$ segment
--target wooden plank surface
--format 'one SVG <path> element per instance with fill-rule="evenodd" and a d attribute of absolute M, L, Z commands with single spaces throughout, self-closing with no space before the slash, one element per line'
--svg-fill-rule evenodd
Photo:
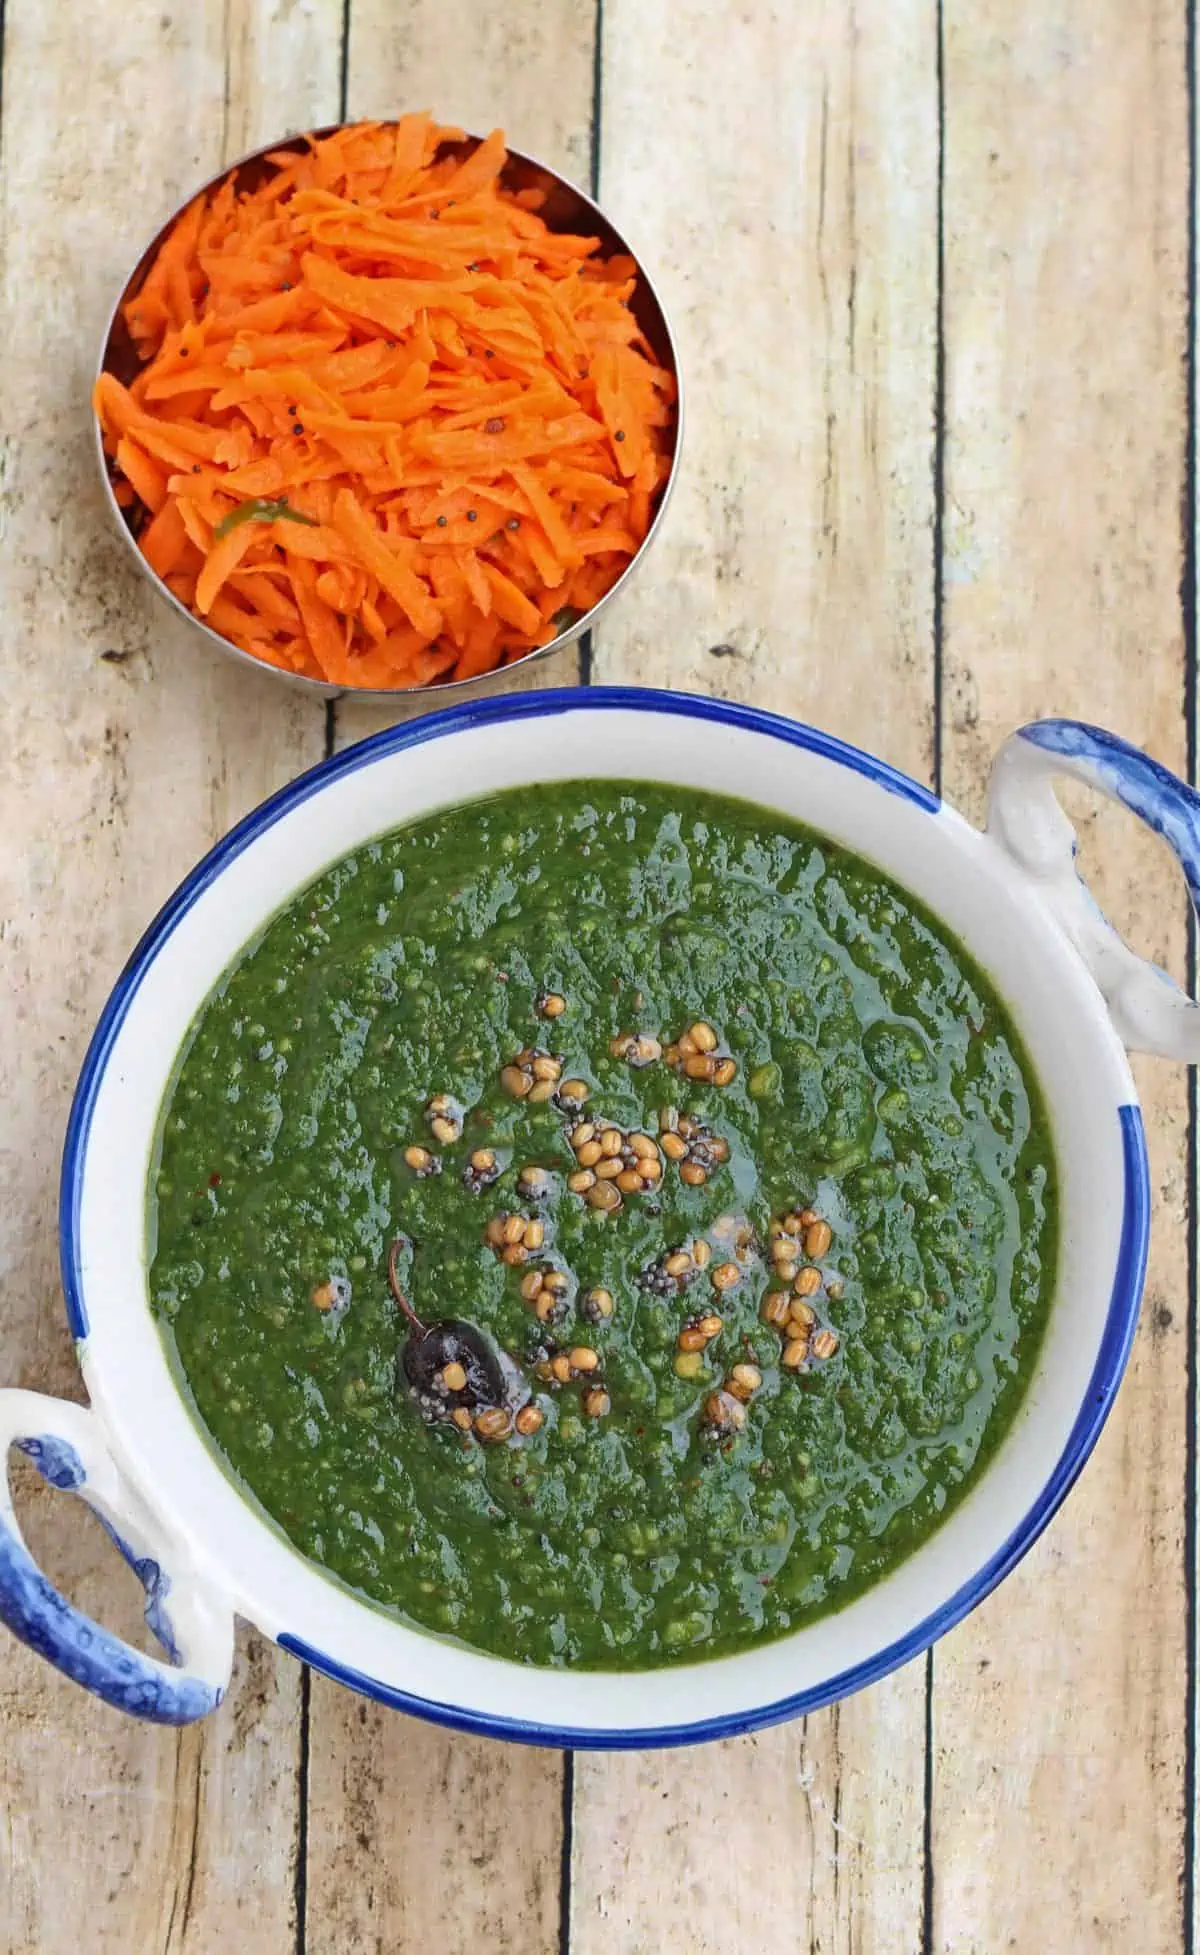
<path fill-rule="evenodd" d="M 596 634 L 597 679 L 683 685 L 788 711 L 861 741 L 925 779 L 931 774 L 933 725 L 932 453 L 935 364 L 937 143 L 935 12 L 919 0 L 874 0 L 851 11 L 831 0 L 804 9 L 759 7 L 733 32 L 724 10 L 701 1 L 655 7 L 605 0 L 600 194 L 661 276 L 691 387 L 686 466 L 668 527 L 623 612 Z M 579 1955 L 641 1955 L 650 1946 L 714 1955 L 746 1950 L 907 1951 L 921 1947 L 925 1678 L 919 1663 L 872 1692 L 796 1725 L 692 1753 L 579 1757 L 576 1764 L 570 1946 Z M 663 1910 L 666 1895 L 680 1897 L 679 1926 Z"/>
<path fill-rule="evenodd" d="M 1186 768 L 1182 615 L 1188 163 L 1184 9 L 1107 0 L 981 5 L 951 0 L 946 9 L 946 336 L 945 781 L 947 794 L 978 818 L 990 752 L 1015 723 L 1048 710 L 1074 713 L 1117 729 L 1181 772 Z M 1052 1531 L 1012 1580 L 935 1653 L 934 1948 L 948 1955 L 994 1955 L 997 1950 L 1173 1955 L 1193 1945 L 1182 1912 L 1188 1630 L 1183 1549 L 1188 1312 L 1186 1079 L 1178 1066 L 1139 1065 L 1156 1199 L 1151 1271 L 1131 1372 L 1091 1467 Z M 1144 951 L 1183 978 L 1186 904 L 1174 864 L 1131 819 L 1108 808 L 1085 821 L 1085 859 L 1099 899 Z"/>
<path fill-rule="evenodd" d="M 0 1195 L 0 1258 L 6 1274 L 3 1379 L 77 1395 L 77 1375 L 59 1299 L 55 1244 L 57 1158 L 70 1088 L 98 1007 L 146 919 L 203 848 L 256 801 L 320 753 L 324 715 L 228 661 L 207 657 L 133 576 L 103 514 L 85 404 L 106 311 L 148 232 L 189 187 L 243 147 L 336 106 L 339 0 L 234 0 L 222 10 L 135 0 L 71 10 L 9 0 L 4 25 L 2 403 L 5 552 L 0 631 L 7 733 L 0 783 L 3 984 L 9 1033 L 0 1051 L 5 1133 Z M 298 1670 L 254 1637 L 243 1641 L 232 1691 L 218 1718 L 178 1734 L 112 1714 L 6 1638 L 0 1654 L 0 1946 L 11 1955 L 292 1948 Z M 126 1576 L 96 1527 L 45 1494 L 25 1506 L 35 1546 L 54 1541 L 51 1568 L 87 1607 L 124 1628 L 132 1617 Z"/>
<path fill-rule="evenodd" d="M 94 1 L 78 10 L 7 0 L 0 160 L 5 364 L 0 369 L 1 646 L 9 727 L 0 786 L 0 978 L 11 1006 L 0 1071 L 6 1113 L 0 1239 L 7 1289 L 1 1380 L 78 1393 L 54 1266 L 54 1179 L 69 1089 L 98 1006 L 146 916 L 216 833 L 323 750 L 410 710 L 311 704 L 205 654 L 144 593 L 104 525 L 82 405 L 106 304 L 147 230 L 187 186 L 254 141 L 320 119 L 421 106 L 509 136 L 587 183 L 598 135 L 601 196 L 661 276 L 691 383 L 684 478 L 655 556 L 593 649 L 596 679 L 679 685 L 773 705 L 858 740 L 926 779 L 941 752 L 946 794 L 978 817 L 990 751 L 1019 719 L 1055 708 L 1105 720 L 1178 767 L 1186 760 L 1182 624 L 1188 157 L 1183 1 L 815 0 L 726 10 L 713 0 L 604 0 L 598 65 L 596 0 L 482 9 L 469 0 Z M 1147 1304 L 1129 1381 L 1092 1468 L 1047 1540 L 989 1604 L 937 1649 L 929 1707 L 923 1664 L 807 1722 L 700 1752 L 575 1759 L 453 1737 L 357 1701 L 244 1636 L 230 1699 L 213 1721 L 177 1735 L 112 1716 L 5 1638 L 0 1644 L 0 1954 L 409 1955 L 488 1948 L 531 1955 L 1003 1955 L 1185 1955 L 1188 1577 L 1184 1565 L 1188 1349 L 1187 1102 L 1181 1075 L 1142 1067 L 1154 1175 L 1156 1240 Z M 1141 948 L 1183 973 L 1184 914 L 1175 875 L 1132 823 L 1085 809 L 1084 850 L 1102 897 Z M 88 1519 L 22 1481 L 22 1515 L 53 1576 L 119 1629 L 138 1621 L 129 1581 Z M 538 684 L 577 675 L 575 653 L 533 669 Z M 938 448 L 938 319 L 944 328 L 944 447 Z"/>

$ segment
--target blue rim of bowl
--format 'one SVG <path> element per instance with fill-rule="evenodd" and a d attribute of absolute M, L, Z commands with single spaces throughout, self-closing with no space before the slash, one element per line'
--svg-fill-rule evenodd
<path fill-rule="evenodd" d="M 1149 1233 L 1149 1170 L 1141 1112 L 1135 1102 L 1117 1107 L 1125 1176 L 1119 1253 L 1101 1342 L 1086 1393 L 1058 1462 L 1022 1521 L 980 1570 L 910 1631 L 851 1669 L 772 1704 L 679 1725 L 607 1730 L 550 1725 L 474 1712 L 411 1694 L 346 1666 L 287 1630 L 276 1634 L 277 1644 L 318 1671 L 371 1699 L 452 1729 L 541 1746 L 615 1750 L 665 1747 L 736 1736 L 810 1712 L 865 1687 L 912 1660 L 966 1616 L 1012 1570 L 1042 1533 L 1073 1486 L 1099 1437 L 1128 1361 L 1143 1287 Z M 78 1344 L 88 1339 L 79 1230 L 84 1162 L 94 1105 L 110 1052 L 147 969 L 174 928 L 229 864 L 281 818 L 332 782 L 390 754 L 481 725 L 586 710 L 634 710 L 710 720 L 775 738 L 843 765 L 933 815 L 941 810 L 940 798 L 896 768 L 821 731 L 757 708 L 667 691 L 617 687 L 575 687 L 462 703 L 382 731 L 311 768 L 261 804 L 205 855 L 167 901 L 142 936 L 112 988 L 86 1053 L 69 1114 L 64 1144 L 59 1197 L 60 1264 L 68 1323 Z"/>

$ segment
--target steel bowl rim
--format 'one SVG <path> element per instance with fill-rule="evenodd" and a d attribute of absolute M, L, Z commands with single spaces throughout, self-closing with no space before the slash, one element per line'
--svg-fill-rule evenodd
<path fill-rule="evenodd" d="M 685 424 L 683 381 L 677 339 L 666 307 L 640 253 L 629 243 L 626 231 L 609 217 L 591 194 L 533 154 L 506 144 L 507 158 L 546 174 L 597 217 L 633 260 L 649 298 L 660 318 L 676 390 L 674 439 L 671 464 L 646 535 L 613 585 L 585 614 L 543 646 L 535 647 L 510 663 L 471 677 L 400 688 L 350 688 L 283 669 L 240 648 L 183 604 L 141 554 L 114 493 L 99 418 L 89 400 L 93 444 L 108 512 L 135 564 L 156 595 L 223 653 L 312 697 L 383 703 L 397 701 L 465 698 L 569 646 L 591 630 L 610 602 L 624 589 L 658 535 L 679 474 Z M 124 280 L 105 320 L 92 387 L 106 371 L 109 343 L 123 307 L 146 262 L 187 207 L 250 164 L 267 160 L 273 152 L 303 142 L 323 139 L 357 123 L 337 122 L 288 134 L 253 148 L 221 168 L 174 205 L 149 237 Z M 478 144 L 485 139 L 466 129 L 461 140 Z"/>

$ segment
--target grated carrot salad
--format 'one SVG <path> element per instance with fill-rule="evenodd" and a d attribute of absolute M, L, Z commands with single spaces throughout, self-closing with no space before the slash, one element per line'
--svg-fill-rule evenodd
<path fill-rule="evenodd" d="M 628 304 L 636 282 L 631 258 L 598 258 L 599 240 L 552 232 L 538 214 L 539 194 L 504 187 L 505 141 L 497 130 L 463 158 L 460 132 L 419 114 L 392 124 L 357 124 L 270 158 L 275 173 L 253 191 L 228 180 L 187 207 L 166 238 L 124 317 L 143 364 L 128 388 L 104 372 L 93 394 L 118 498 L 132 512 L 138 544 L 149 565 L 188 608 L 245 651 L 277 667 L 347 687 L 395 689 L 481 675 L 548 641 L 608 591 L 642 543 L 669 466 L 675 383 L 647 346 Z"/>

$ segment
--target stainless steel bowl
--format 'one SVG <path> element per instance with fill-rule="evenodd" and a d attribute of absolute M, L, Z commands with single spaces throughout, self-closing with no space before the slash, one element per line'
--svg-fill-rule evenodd
<path fill-rule="evenodd" d="M 544 196 L 541 214 L 552 229 L 601 238 L 601 256 L 626 255 L 637 265 L 638 281 L 631 309 L 658 361 L 673 374 L 676 386 L 676 412 L 670 439 L 671 466 L 645 539 L 615 584 L 590 610 L 548 642 L 495 671 L 464 680 L 436 681 L 430 686 L 386 689 L 349 689 L 282 670 L 242 650 L 193 614 L 153 571 L 137 547 L 129 518 L 116 500 L 98 420 L 94 422 L 96 454 L 109 509 L 136 565 L 159 595 L 204 638 L 230 656 L 291 685 L 328 697 L 346 696 L 381 701 L 467 694 L 495 687 L 519 670 L 579 639 L 630 581 L 659 531 L 678 473 L 683 423 L 683 397 L 677 349 L 666 312 L 640 257 L 590 197 L 540 161 L 510 148 L 502 180 L 512 190 L 539 189 Z M 164 238 L 188 204 L 232 177 L 251 190 L 273 171 L 270 154 L 302 150 L 309 138 L 302 134 L 264 145 L 223 170 L 188 195 L 150 240 L 118 295 L 105 330 L 98 373 L 108 372 L 127 385 L 142 365 L 124 321 L 125 303 L 137 293 Z M 470 134 L 449 149 L 467 156 L 482 139 Z M 310 132 L 317 137 L 332 135 L 340 124 Z"/>

